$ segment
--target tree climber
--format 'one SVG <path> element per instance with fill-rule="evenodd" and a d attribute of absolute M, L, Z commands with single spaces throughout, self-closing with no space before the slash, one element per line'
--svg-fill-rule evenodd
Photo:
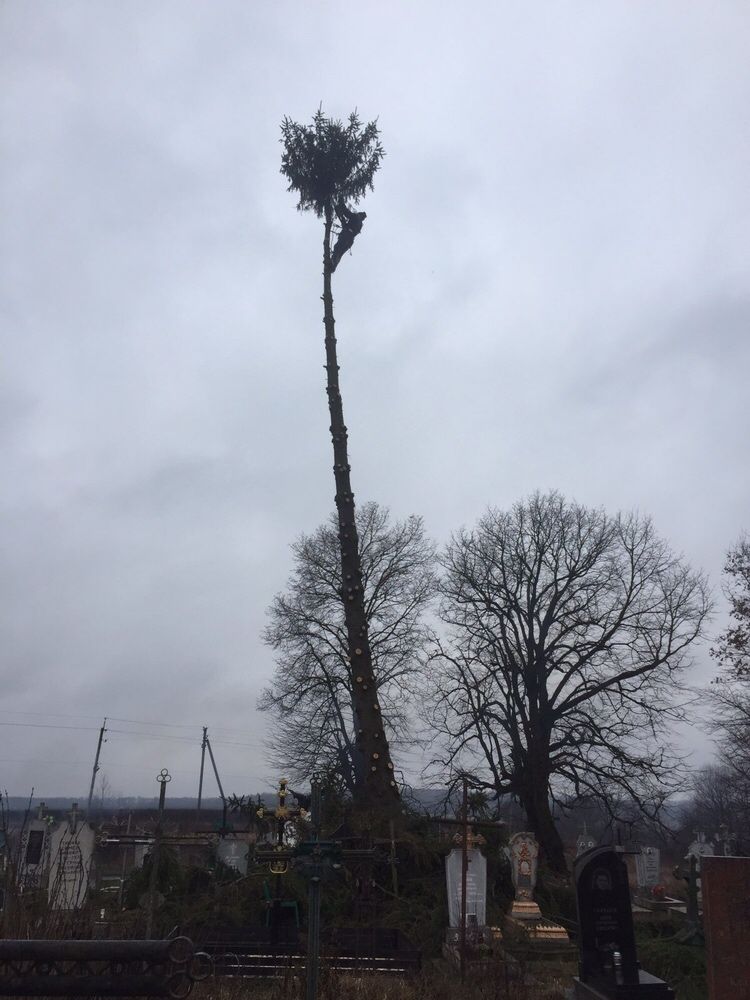
<path fill-rule="evenodd" d="M 342 199 L 336 206 L 336 213 L 339 219 L 341 226 L 331 257 L 331 274 L 335 271 L 342 257 L 352 246 L 355 238 L 361 231 L 366 216 L 366 212 L 352 212 L 346 206 Z"/>

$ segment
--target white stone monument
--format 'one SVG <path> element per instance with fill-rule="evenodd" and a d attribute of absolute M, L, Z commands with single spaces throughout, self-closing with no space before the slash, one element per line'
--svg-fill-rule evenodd
<path fill-rule="evenodd" d="M 715 856 L 715 850 L 714 845 L 711 841 L 707 841 L 704 833 L 696 830 L 696 839 L 689 845 L 686 857 L 688 864 L 691 856 L 696 857 L 696 870 L 699 875 L 701 868 L 701 859 L 706 856 Z"/>
<path fill-rule="evenodd" d="M 219 861 L 227 867 L 232 869 L 243 875 L 247 875 L 248 861 L 248 845 L 245 841 L 227 837 L 220 840 L 217 849 L 217 857 Z"/>
<path fill-rule="evenodd" d="M 69 819 L 63 823 L 55 830 L 50 839 L 50 870 L 48 892 L 49 903 L 53 909 L 70 910 L 82 906 L 85 900 L 89 883 L 95 838 L 94 830 L 77 816 L 77 804 L 74 804 Z"/>
<path fill-rule="evenodd" d="M 635 856 L 637 888 L 641 890 L 649 890 L 660 884 L 661 878 L 660 849 L 652 847 L 641 847 L 641 853 Z"/>
<path fill-rule="evenodd" d="M 482 927 L 486 926 L 486 898 L 487 864 L 486 859 L 477 847 L 471 847 L 467 850 L 468 864 L 466 886 L 466 912 L 467 926 Z M 446 858 L 446 879 L 448 899 L 449 923 L 451 928 L 460 928 L 461 922 L 462 892 L 462 847 L 455 847 Z"/>

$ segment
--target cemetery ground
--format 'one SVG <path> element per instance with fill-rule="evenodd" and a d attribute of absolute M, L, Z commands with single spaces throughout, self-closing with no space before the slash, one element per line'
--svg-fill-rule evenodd
<path fill-rule="evenodd" d="M 455 829 L 413 818 L 399 833 L 395 853 L 383 842 L 372 866 L 350 861 L 321 886 L 321 915 L 323 929 L 319 1000 L 350 998 L 393 1000 L 565 1000 L 578 966 L 574 948 L 565 958 L 541 958 L 530 954 L 509 935 L 506 920 L 517 892 L 503 851 L 508 839 L 505 829 L 486 830 L 481 851 L 487 860 L 486 925 L 503 929 L 503 943 L 495 948 L 479 944 L 468 948 L 464 984 L 455 963 L 447 960 L 442 950 L 449 919 L 446 889 L 446 857 L 455 846 Z M 211 846 L 170 846 L 167 841 L 178 834 L 167 820 L 156 880 L 157 906 L 153 916 L 153 936 L 163 938 L 178 929 L 201 947 L 208 941 L 239 939 L 250 928 L 268 928 L 275 891 L 283 896 L 282 916 L 290 932 L 304 941 L 308 899 L 308 880 L 292 868 L 282 876 L 270 875 L 267 865 L 249 866 L 245 874 L 221 863 L 215 833 L 211 834 Z M 6 893 L 6 908 L 0 915 L 0 938 L 143 938 L 147 921 L 146 902 L 151 876 L 148 864 L 130 868 L 122 887 L 113 892 L 112 872 L 123 870 L 123 854 L 104 838 L 98 825 L 99 873 L 84 903 L 75 910 L 51 911 L 45 892 Z M 707 995 L 704 946 L 701 940 L 681 941 L 685 917 L 668 911 L 637 909 L 635 924 L 638 957 L 643 967 L 672 985 L 678 1000 L 704 1000 Z M 366 974 L 360 977 L 332 970 L 324 931 L 338 927 L 366 929 L 373 926 L 396 929 L 421 953 L 421 967 L 402 977 Z M 216 976 L 195 984 L 192 995 L 199 1000 L 233 1000 L 248 996 L 265 1000 L 291 1000 L 305 996 L 304 969 L 287 969 L 271 980 Z M 539 868 L 534 895 L 545 918 L 566 927 L 575 939 L 577 915 L 575 893 L 570 880 Z M 674 857 L 662 863 L 662 883 L 667 895 L 685 899 L 685 882 L 669 875 Z M 218 817 L 205 818 L 206 831 L 216 830 Z"/>

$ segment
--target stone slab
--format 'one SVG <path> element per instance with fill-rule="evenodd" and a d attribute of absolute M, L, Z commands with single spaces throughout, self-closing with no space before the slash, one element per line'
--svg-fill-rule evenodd
<path fill-rule="evenodd" d="M 750 858 L 709 856 L 703 856 L 701 869 L 703 897 L 703 914 L 707 953 L 707 976 L 709 1000 L 750 1000 Z"/>
<path fill-rule="evenodd" d="M 606 992 L 590 984 L 584 983 L 578 978 L 574 977 L 574 988 L 573 992 L 574 1000 L 653 1000 L 675 1000 L 674 991 L 662 980 L 639 969 L 639 980 L 638 984 L 618 986 L 614 985 L 606 987 Z"/>

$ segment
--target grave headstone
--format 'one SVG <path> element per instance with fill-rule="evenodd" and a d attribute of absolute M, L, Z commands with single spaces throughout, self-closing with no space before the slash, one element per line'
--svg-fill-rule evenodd
<path fill-rule="evenodd" d="M 702 875 L 703 917 L 707 954 L 707 979 L 709 1000 L 750 1000 L 750 858 L 704 856 Z"/>
<path fill-rule="evenodd" d="M 602 847 L 586 853 L 575 862 L 575 876 L 579 931 L 579 976 L 574 983 L 576 1000 L 633 1000 L 650 997 L 673 1000 L 674 993 L 666 983 L 640 969 L 637 958 L 627 869 L 622 848 Z"/>
<path fill-rule="evenodd" d="M 587 830 L 585 822 L 583 830 L 578 836 L 576 843 L 576 858 L 580 857 L 581 854 L 596 847 L 596 840 Z"/>
<path fill-rule="evenodd" d="M 641 890 L 648 890 L 660 884 L 661 878 L 660 849 L 652 847 L 642 847 L 640 853 L 635 856 L 637 888 Z"/>
<path fill-rule="evenodd" d="M 486 859 L 478 848 L 469 848 L 468 853 L 468 862 L 466 902 L 467 925 L 482 927 L 486 925 L 486 898 L 487 864 Z M 457 847 L 450 852 L 446 859 L 446 878 L 449 914 L 449 923 L 451 928 L 459 928 L 461 923 L 462 863 L 462 849 Z"/>
<path fill-rule="evenodd" d="M 735 846 L 737 838 L 735 834 L 730 832 L 726 824 L 722 824 L 714 838 L 715 844 L 715 854 L 721 856 L 732 856 L 736 853 Z"/>
<path fill-rule="evenodd" d="M 534 900 L 534 892 L 537 878 L 539 847 L 534 835 L 528 832 L 520 832 L 513 835 L 509 841 L 508 850 L 511 866 L 512 880 L 515 892 L 511 915 L 514 919 L 537 919 L 541 917 L 539 906 Z"/>
<path fill-rule="evenodd" d="M 70 817 L 55 830 L 50 840 L 50 870 L 48 892 L 49 901 L 52 908 L 64 910 L 77 909 L 84 903 L 88 888 L 95 838 L 94 830 L 77 816 L 77 805 L 74 804 Z"/>
<path fill-rule="evenodd" d="M 690 845 L 687 850 L 686 861 L 693 855 L 696 859 L 696 869 L 700 875 L 702 864 L 702 859 L 708 856 L 712 856 L 716 853 L 713 842 L 707 840 L 705 834 L 701 832 L 696 832 L 696 838 Z"/>
<path fill-rule="evenodd" d="M 219 841 L 217 849 L 217 857 L 219 861 L 227 867 L 232 869 L 243 875 L 247 875 L 248 861 L 248 844 L 244 841 L 231 838 L 225 838 Z"/>
<path fill-rule="evenodd" d="M 19 861 L 17 877 L 17 882 L 22 892 L 45 887 L 49 872 L 50 858 L 50 820 L 44 816 L 44 803 L 42 803 L 36 817 L 28 822 L 22 832 L 20 840 Z"/>

